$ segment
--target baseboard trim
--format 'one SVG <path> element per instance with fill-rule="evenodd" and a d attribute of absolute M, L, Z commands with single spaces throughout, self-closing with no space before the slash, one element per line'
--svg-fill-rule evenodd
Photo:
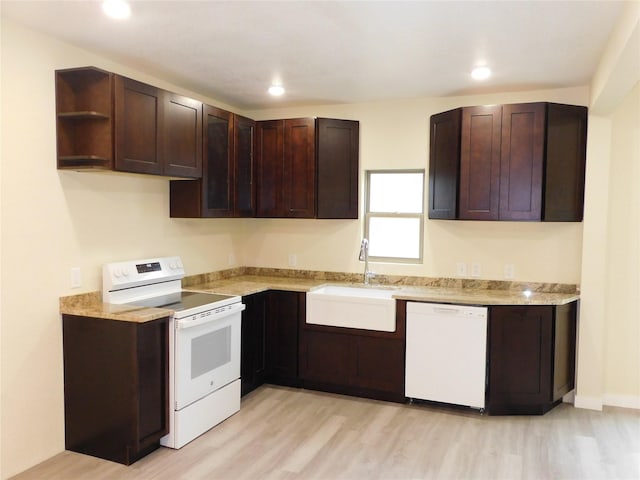
<path fill-rule="evenodd" d="M 611 406 L 618 407 L 634 409 L 640 410 L 640 397 L 631 395 L 623 395 L 603 394 L 603 404 L 607 406 Z"/>
<path fill-rule="evenodd" d="M 593 397 L 581 395 L 575 395 L 574 405 L 576 408 L 580 408 L 593 410 L 602 411 L 603 406 L 602 397 Z"/>

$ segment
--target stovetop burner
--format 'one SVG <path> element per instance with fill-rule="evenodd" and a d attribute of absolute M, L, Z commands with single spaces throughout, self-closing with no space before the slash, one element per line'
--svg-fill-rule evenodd
<path fill-rule="evenodd" d="M 130 304 L 143 307 L 165 308 L 174 310 L 180 312 L 200 307 L 205 305 L 209 305 L 231 299 L 234 296 L 218 294 L 185 291 L 181 291 L 152 297 L 151 298 L 130 302 Z"/>

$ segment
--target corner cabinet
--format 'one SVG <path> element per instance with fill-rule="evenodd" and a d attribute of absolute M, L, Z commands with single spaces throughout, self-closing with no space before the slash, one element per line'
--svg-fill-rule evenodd
<path fill-rule="evenodd" d="M 164 318 L 143 323 L 138 323 L 68 315 L 63 315 L 65 449 L 129 465 L 159 447 L 160 438 L 169 432 L 168 331 L 169 318 Z"/>
<path fill-rule="evenodd" d="M 581 221 L 583 216 L 587 123 L 587 107 L 547 103 L 519 104 L 460 108 L 432 116 L 430 122 L 429 203 L 429 218 L 435 219 L 530 221 Z"/>
<path fill-rule="evenodd" d="M 489 415 L 543 414 L 562 401 L 562 396 L 574 389 L 575 375 L 576 332 L 577 301 L 569 304 L 557 306 L 539 306 L 527 305 L 490 307 L 488 348 L 489 356 L 487 403 Z"/>
<path fill-rule="evenodd" d="M 359 131 L 359 121 L 318 118 L 300 118 L 296 119 L 262 121 L 256 122 L 256 189 L 257 217 L 352 219 L 358 218 Z"/>
<path fill-rule="evenodd" d="M 204 105 L 203 110 L 204 115 L 203 130 L 203 172 L 202 179 L 195 181 L 172 180 L 170 184 L 170 216 L 195 218 L 210 217 L 253 217 L 255 212 L 255 198 L 253 186 L 253 146 L 255 122 L 249 119 L 215 107 Z"/>
<path fill-rule="evenodd" d="M 59 169 L 99 169 L 189 178 L 199 178 L 202 174 L 202 104 L 198 101 L 169 92 L 150 85 L 92 67 L 56 70 L 57 153 Z"/>

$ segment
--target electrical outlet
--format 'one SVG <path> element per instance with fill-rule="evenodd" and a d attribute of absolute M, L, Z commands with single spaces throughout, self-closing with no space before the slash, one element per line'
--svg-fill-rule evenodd
<path fill-rule="evenodd" d="M 229 266 L 233 266 L 236 264 L 236 260 L 235 255 L 234 253 L 229 253 L 228 258 L 228 264 Z"/>
<path fill-rule="evenodd" d="M 471 266 L 471 276 L 474 277 L 480 277 L 481 275 L 481 265 L 478 263 L 472 263 Z"/>
<path fill-rule="evenodd" d="M 466 263 L 462 262 L 458 262 L 457 264 L 456 262 L 456 275 L 460 277 L 465 277 L 467 274 L 467 267 Z"/>
<path fill-rule="evenodd" d="M 72 268 L 71 269 L 71 288 L 77 288 L 81 287 L 82 283 L 81 274 L 81 269 L 78 267 L 74 267 Z"/>
<path fill-rule="evenodd" d="M 504 267 L 504 278 L 510 280 L 515 278 L 515 268 L 514 264 L 505 264 Z"/>
<path fill-rule="evenodd" d="M 288 264 L 290 267 L 294 267 L 297 266 L 297 255 L 295 254 L 289 254 L 288 257 Z"/>

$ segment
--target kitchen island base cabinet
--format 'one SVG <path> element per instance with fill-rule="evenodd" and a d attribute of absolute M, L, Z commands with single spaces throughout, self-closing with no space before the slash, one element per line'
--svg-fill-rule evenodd
<path fill-rule="evenodd" d="M 303 324 L 300 336 L 300 375 L 303 387 L 311 389 L 402 403 L 405 403 L 404 388 L 405 322 L 404 309 L 398 308 L 395 333 L 307 324 Z"/>
<path fill-rule="evenodd" d="M 168 353 L 168 318 L 139 323 L 68 315 L 63 315 L 65 426 L 65 449 L 129 465 L 159 447 L 160 438 L 167 434 L 169 426 Z"/>
<path fill-rule="evenodd" d="M 489 361 L 488 410 L 491 415 L 544 414 L 562 401 L 562 397 L 574 388 L 577 302 L 556 306 L 495 306 L 490 309 L 489 344 Z"/>

